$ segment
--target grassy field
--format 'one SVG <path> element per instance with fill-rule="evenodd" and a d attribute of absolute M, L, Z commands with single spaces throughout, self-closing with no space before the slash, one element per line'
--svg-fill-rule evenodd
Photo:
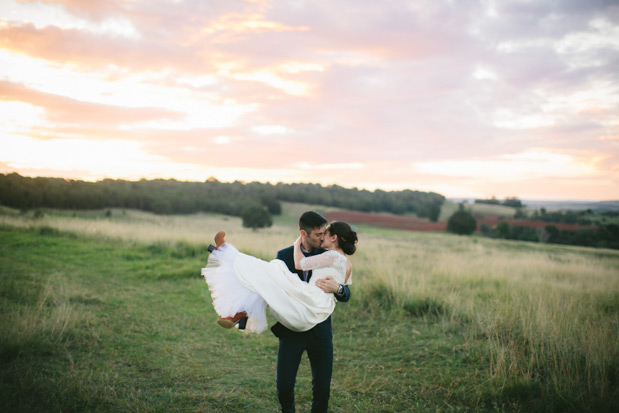
<path fill-rule="evenodd" d="M 255 232 L 241 227 L 240 219 L 213 215 L 160 216 L 134 211 L 47 211 L 42 219 L 3 208 L 0 215 L 0 411 L 260 411 L 277 412 L 275 377 L 277 339 L 268 332 L 256 336 L 218 328 L 206 285 L 199 274 L 208 256 L 206 248 L 216 230 L 223 229 L 240 249 L 268 260 L 294 240 L 296 216 L 307 207 L 287 203 L 272 228 Z M 617 411 L 619 407 L 619 252 L 613 251 L 360 227 L 358 253 L 353 256 L 354 269 L 351 302 L 339 305 L 333 315 L 335 358 L 330 410 L 348 412 L 435 411 Z M 311 373 L 305 359 L 297 376 L 298 411 L 309 411 L 311 400 Z"/>
<path fill-rule="evenodd" d="M 513 217 L 516 211 L 516 208 L 499 205 L 472 203 L 465 203 L 465 209 L 470 211 L 475 214 L 485 214 L 496 215 L 504 217 Z M 441 213 L 439 217 L 439 221 L 447 221 L 451 215 L 459 209 L 459 204 L 455 202 L 445 201 L 441 209 Z"/>

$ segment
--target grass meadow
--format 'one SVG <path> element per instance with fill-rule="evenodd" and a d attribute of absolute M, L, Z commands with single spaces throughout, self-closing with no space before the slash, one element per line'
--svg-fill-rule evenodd
<path fill-rule="evenodd" d="M 45 211 L 43 218 L 4 208 L 0 212 L 0 412 L 96 411 L 132 412 L 137 411 L 278 412 L 275 384 L 277 339 L 268 331 L 258 335 L 220 328 L 200 271 L 208 257 L 207 247 L 216 231 L 223 229 L 240 250 L 270 260 L 280 248 L 290 245 L 297 235 L 296 219 L 309 205 L 284 204 L 284 212 L 269 229 L 254 231 L 242 227 L 240 219 L 209 214 L 162 216 L 136 211 Z M 333 317 L 335 358 L 330 409 L 340 412 L 476 411 L 605 412 L 619 411 L 619 251 L 498 240 L 437 233 L 407 232 L 360 226 L 358 252 L 352 258 L 354 268 L 351 302 L 338 304 Z M 297 410 L 311 410 L 311 373 L 305 356 L 297 377 Z"/>
<path fill-rule="evenodd" d="M 465 208 L 475 214 L 489 214 L 512 218 L 516 212 L 516 208 L 500 205 L 477 203 L 469 203 L 465 204 Z M 459 203 L 450 201 L 444 201 L 439 218 L 439 221 L 447 221 L 451 215 L 459 209 Z"/>

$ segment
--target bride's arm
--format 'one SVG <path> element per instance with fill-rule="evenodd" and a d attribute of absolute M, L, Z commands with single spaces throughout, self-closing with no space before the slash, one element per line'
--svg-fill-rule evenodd
<path fill-rule="evenodd" d="M 301 259 L 305 257 L 304 256 L 301 250 L 301 237 L 299 236 L 293 245 L 294 255 L 294 259 L 295 269 L 298 270 L 302 270 L 301 263 Z"/>
<path fill-rule="evenodd" d="M 300 269 L 306 271 L 333 266 L 336 258 L 339 254 L 333 251 L 328 251 L 312 256 L 301 256 L 300 265 Z"/>

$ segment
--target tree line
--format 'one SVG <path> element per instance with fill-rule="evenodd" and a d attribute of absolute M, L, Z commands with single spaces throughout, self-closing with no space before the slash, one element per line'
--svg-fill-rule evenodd
<path fill-rule="evenodd" d="M 615 211 L 607 211 L 596 213 L 591 209 L 576 211 L 571 210 L 565 211 L 555 211 L 549 212 L 544 208 L 540 208 L 539 213 L 536 209 L 530 216 L 530 219 L 552 223 L 562 223 L 584 225 L 594 225 L 600 221 L 606 221 L 607 217 L 609 219 L 615 218 L 619 216 L 619 212 Z"/>
<path fill-rule="evenodd" d="M 591 229 L 565 230 L 561 230 L 554 225 L 549 225 L 534 228 L 520 225 L 511 225 L 503 221 L 498 224 L 495 228 L 491 228 L 485 224 L 481 225 L 480 232 L 484 235 L 493 238 L 498 238 L 512 240 L 581 246 L 603 248 L 619 249 L 619 226 L 615 224 L 601 225 Z"/>
<path fill-rule="evenodd" d="M 507 197 L 504 201 L 500 201 L 493 196 L 492 198 L 488 199 L 475 199 L 473 203 L 480 204 L 499 205 L 516 208 L 523 208 L 524 206 L 520 200 L 516 197 Z"/>
<path fill-rule="evenodd" d="M 533 242 L 548 243 L 603 248 L 619 249 L 619 224 L 599 225 L 592 229 L 562 230 L 551 224 L 541 227 L 531 227 L 520 224 L 511 225 L 505 221 L 501 221 L 494 228 L 483 222 L 478 229 L 482 235 L 492 238 Z M 472 235 L 477 229 L 477 221 L 471 211 L 465 210 L 462 203 L 459 209 L 449 218 L 447 224 L 447 231 L 461 235 Z"/>
<path fill-rule="evenodd" d="M 285 201 L 337 207 L 366 212 L 390 212 L 396 214 L 414 213 L 421 217 L 428 217 L 442 205 L 445 199 L 441 194 L 409 190 L 393 191 L 376 190 L 372 191 L 355 188 L 345 188 L 337 185 L 323 186 L 319 184 L 281 183 L 274 184 L 254 182 L 246 183 L 238 181 L 226 183 L 210 178 L 203 182 L 188 182 L 171 179 L 161 179 L 132 181 L 106 179 L 94 182 L 43 177 L 25 177 L 16 173 L 0 174 L 0 204 L 23 210 L 42 208 L 77 209 L 123 208 L 144 210 L 160 214 L 186 214 L 200 212 L 214 212 L 238 217 L 250 205 L 265 207 L 271 215 L 281 214 L 281 201 Z"/>

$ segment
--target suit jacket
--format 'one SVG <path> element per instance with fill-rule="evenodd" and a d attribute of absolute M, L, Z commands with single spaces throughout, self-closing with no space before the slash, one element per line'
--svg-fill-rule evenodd
<path fill-rule="evenodd" d="M 294 247 L 290 246 L 278 252 L 276 258 L 283 261 L 292 273 L 296 273 L 303 282 L 303 270 L 295 270 L 294 259 Z M 331 337 L 332 333 L 331 324 L 331 317 L 329 316 L 326 320 L 309 330 L 321 336 L 327 337 Z M 296 334 L 302 334 L 306 332 L 297 332 L 290 330 L 278 322 L 270 329 L 279 338 Z M 341 296 L 335 295 L 337 301 L 346 302 L 350 300 L 350 291 L 348 286 L 344 284 L 344 292 Z M 305 256 L 310 256 L 317 255 L 326 251 L 326 249 L 321 248 L 317 248 L 308 253 L 303 252 Z M 310 271 L 308 275 L 308 281 L 311 279 L 312 271 Z"/>

